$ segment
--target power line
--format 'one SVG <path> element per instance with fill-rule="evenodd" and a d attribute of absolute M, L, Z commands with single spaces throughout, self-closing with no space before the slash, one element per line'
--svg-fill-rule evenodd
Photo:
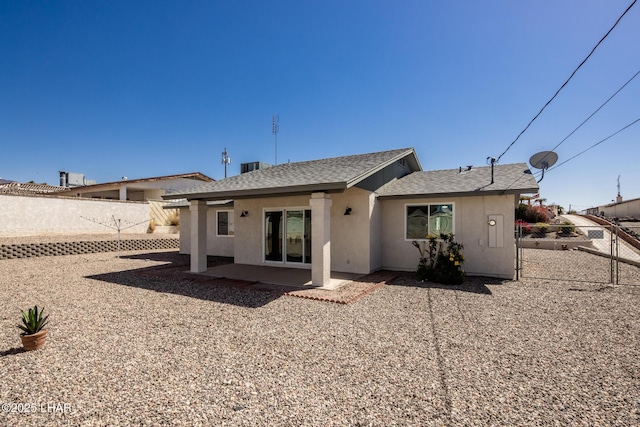
<path fill-rule="evenodd" d="M 547 172 L 554 170 L 570 161 L 592 149 L 630 127 L 639 122 L 640 122 L 640 117 L 612 134 L 592 145 L 584 150 L 564 161 L 548 169 L 547 168 Z M 509 188 L 517 182 L 520 178 L 516 181 L 507 188 Z M 541 173 L 539 172 L 535 172 L 533 175 Z"/>
<path fill-rule="evenodd" d="M 579 129 L 608 103 L 633 80 L 640 74 L 640 69 L 625 83 L 615 92 L 602 104 L 582 122 L 554 147 L 549 151 L 553 152 Z M 524 176 L 522 175 L 506 188 L 510 188 L 518 182 Z"/>
<path fill-rule="evenodd" d="M 630 127 L 640 121 L 640 117 L 632 122 L 610 135 L 596 143 L 584 150 L 568 159 L 563 162 L 556 165 L 548 170 L 549 171 L 556 169 L 562 165 L 579 156 L 606 141 L 614 136 Z"/>
<path fill-rule="evenodd" d="M 569 82 L 586 61 L 587 61 L 599 46 L 607 37 L 618 24 L 625 15 L 635 4 L 637 0 L 633 0 L 633 1 L 616 21 L 614 24 L 593 48 L 583 61 L 578 65 L 568 78 L 548 101 L 544 105 L 540 110 L 504 151 L 497 159 L 498 163 L 501 158 L 519 139 L 546 108 L 557 96 L 560 92 Z"/>
<path fill-rule="evenodd" d="M 598 112 L 610 101 L 636 77 L 640 74 L 640 70 L 634 74 L 634 75 L 601 105 L 579 125 L 572 131 L 561 141 L 554 147 L 550 150 L 553 151 L 557 148 L 563 143 L 570 137 Z"/>

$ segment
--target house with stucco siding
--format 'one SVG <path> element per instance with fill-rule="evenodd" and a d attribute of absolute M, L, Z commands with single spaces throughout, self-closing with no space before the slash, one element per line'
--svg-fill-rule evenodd
<path fill-rule="evenodd" d="M 415 271 L 419 255 L 411 242 L 426 240 L 428 235 L 454 233 L 456 241 L 464 245 L 466 274 L 513 279 L 515 272 L 515 243 L 513 229 L 515 210 L 520 194 L 538 192 L 538 184 L 525 163 L 424 172 L 413 147 L 380 152 L 283 164 L 238 175 L 167 195 L 164 199 L 183 199 L 181 218 L 181 252 L 191 254 L 191 272 L 206 272 L 206 255 L 232 256 L 237 264 L 311 269 L 312 284 L 329 287 L 331 271 L 364 274 L 382 269 Z"/>
<path fill-rule="evenodd" d="M 178 191 L 185 191 L 200 184 L 213 182 L 213 179 L 199 172 L 135 179 L 126 179 L 126 177 L 119 181 L 87 185 L 69 188 L 64 188 L 65 195 L 75 197 L 86 198 L 137 201 L 143 201 L 156 200 L 160 199 L 163 195 Z"/>

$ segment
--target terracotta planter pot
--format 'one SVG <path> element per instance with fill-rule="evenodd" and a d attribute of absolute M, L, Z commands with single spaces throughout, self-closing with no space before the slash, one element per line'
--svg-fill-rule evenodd
<path fill-rule="evenodd" d="M 28 335 L 21 335 L 21 338 L 24 349 L 28 351 L 32 350 L 36 350 L 42 348 L 46 341 L 48 330 L 44 329 L 34 334 Z"/>

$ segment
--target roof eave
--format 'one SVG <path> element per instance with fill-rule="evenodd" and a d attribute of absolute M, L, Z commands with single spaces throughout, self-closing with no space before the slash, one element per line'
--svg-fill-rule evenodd
<path fill-rule="evenodd" d="M 337 182 L 335 183 L 329 183 L 305 185 L 283 187 L 265 188 L 241 190 L 222 191 L 182 194 L 171 194 L 161 196 L 166 200 L 177 199 L 198 200 L 220 200 L 264 197 L 287 196 L 305 194 L 309 194 L 315 192 L 338 192 L 346 190 L 348 187 L 346 182 Z"/>
<path fill-rule="evenodd" d="M 522 188 L 524 189 L 492 190 L 466 191 L 462 192 L 450 192 L 428 193 L 399 194 L 389 195 L 378 195 L 378 199 L 384 200 L 389 199 L 410 199 L 423 198 L 446 197 L 462 197 L 479 196 L 500 195 L 511 194 L 515 195 L 538 192 L 539 188 Z"/>
<path fill-rule="evenodd" d="M 190 205 L 188 201 L 184 200 L 185 201 L 171 203 L 162 206 L 162 209 L 175 209 L 188 208 Z M 235 204 L 233 200 L 223 200 L 218 203 L 207 206 L 212 207 L 231 207 Z"/>
<path fill-rule="evenodd" d="M 179 174 L 136 179 L 115 181 L 103 183 L 99 183 L 73 187 L 69 187 L 76 191 L 90 191 L 99 190 L 103 187 L 118 187 L 121 185 L 127 185 L 143 183 L 152 183 L 161 181 L 165 181 L 173 179 L 190 179 L 205 182 L 215 182 L 215 180 L 199 172 L 195 172 L 193 173 Z"/>

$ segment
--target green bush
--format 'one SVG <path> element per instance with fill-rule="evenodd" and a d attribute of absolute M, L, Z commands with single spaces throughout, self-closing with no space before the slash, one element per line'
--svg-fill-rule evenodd
<path fill-rule="evenodd" d="M 534 233 L 545 235 L 546 235 L 549 230 L 549 224 L 542 222 L 537 222 L 535 226 Z"/>
<path fill-rule="evenodd" d="M 568 221 L 564 221 L 560 227 L 559 232 L 561 234 L 566 235 L 570 235 L 574 233 L 575 231 L 575 227 L 572 223 Z"/>
<path fill-rule="evenodd" d="M 428 241 L 428 252 L 424 245 L 421 247 L 417 241 L 413 241 L 413 245 L 420 251 L 420 259 L 418 264 L 418 268 L 416 273 L 418 280 L 427 280 L 432 282 L 450 285 L 458 285 L 463 283 L 465 274 L 462 266 L 464 258 L 461 252 L 464 246 L 456 242 L 452 233 L 447 234 L 441 234 L 439 238 L 434 236 L 429 236 Z"/>

